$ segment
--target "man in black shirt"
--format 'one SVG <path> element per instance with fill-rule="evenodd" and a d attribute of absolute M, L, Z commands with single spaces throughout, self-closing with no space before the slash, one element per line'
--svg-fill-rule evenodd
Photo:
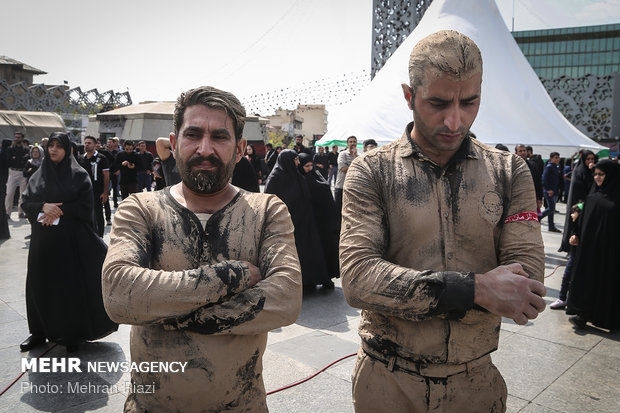
<path fill-rule="evenodd" d="M 23 172 L 29 157 L 29 150 L 24 144 L 24 134 L 20 132 L 15 132 L 14 136 L 14 140 L 11 146 L 7 150 L 8 173 L 7 186 L 7 190 L 5 200 L 6 215 L 10 217 L 13 206 L 13 202 L 15 194 L 15 190 L 19 187 L 19 193 L 18 210 L 20 219 L 26 217 L 21 207 L 22 201 L 22 193 L 26 190 L 27 179 L 23 176 Z"/>
<path fill-rule="evenodd" d="M 123 199 L 127 198 L 130 194 L 138 192 L 137 173 L 141 168 L 140 161 L 134 150 L 134 146 L 132 140 L 126 140 L 123 145 L 124 151 L 117 154 L 115 165 L 116 173 L 120 175 L 120 184 L 121 198 Z"/>
<path fill-rule="evenodd" d="M 328 172 L 329 164 L 328 156 L 325 152 L 325 147 L 319 145 L 318 149 L 318 153 L 315 154 L 313 158 L 313 162 L 316 167 L 323 177 L 327 180 L 328 176 Z"/>
<path fill-rule="evenodd" d="M 94 137 L 87 135 L 84 139 L 84 146 L 85 154 L 79 157 L 79 163 L 89 174 L 93 186 L 94 206 L 94 212 L 97 234 L 103 238 L 104 228 L 103 204 L 108 201 L 109 183 L 109 164 L 107 158 L 96 150 L 96 141 Z"/>
<path fill-rule="evenodd" d="M 327 154 L 329 167 L 328 183 L 332 186 L 332 179 L 334 186 L 336 181 L 338 170 L 337 164 L 338 154 L 338 146 L 334 145 L 332 148 L 332 151 Z"/>
<path fill-rule="evenodd" d="M 113 159 L 110 163 L 110 178 L 112 189 L 112 198 L 114 207 L 117 208 L 118 207 L 119 187 L 119 174 L 117 174 L 116 163 L 116 157 L 119 152 L 119 148 L 114 138 L 109 138 L 107 142 L 107 148 L 108 152 L 112 155 Z M 107 208 L 106 211 L 107 214 Z"/>
<path fill-rule="evenodd" d="M 137 172 L 138 192 L 142 192 L 145 187 L 149 191 L 151 191 L 152 183 L 152 165 L 154 158 L 150 152 L 146 150 L 146 144 L 143 140 L 138 143 L 138 152 L 135 152 L 140 160 L 140 164 L 141 170 Z"/>
<path fill-rule="evenodd" d="M 298 154 L 305 153 L 312 156 L 312 152 L 310 148 L 304 146 L 303 143 L 303 138 L 301 135 L 297 135 L 295 139 L 295 145 L 293 148 Z"/>

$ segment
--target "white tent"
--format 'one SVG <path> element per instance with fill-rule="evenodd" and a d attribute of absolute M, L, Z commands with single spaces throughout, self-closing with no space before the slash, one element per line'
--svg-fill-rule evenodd
<path fill-rule="evenodd" d="M 325 144 L 346 139 L 350 135 L 356 135 L 359 141 L 373 137 L 381 144 L 395 140 L 403 134 L 406 125 L 412 121 L 412 112 L 408 109 L 400 84 L 409 83 L 408 66 L 410 52 L 417 42 L 432 33 L 442 30 L 456 30 L 472 38 L 480 48 L 483 56 L 483 76 L 480 111 L 471 129 L 481 141 L 492 145 L 503 143 L 513 152 L 515 144 L 522 143 L 532 145 L 535 152 L 546 158 L 553 150 L 565 157 L 570 156 L 581 148 L 600 150 L 605 148 L 587 137 L 566 120 L 557 109 L 533 70 L 519 48 L 505 24 L 493 0 L 434 0 L 415 29 L 389 59 L 370 84 L 331 120 L 326 134 L 317 144 Z"/>

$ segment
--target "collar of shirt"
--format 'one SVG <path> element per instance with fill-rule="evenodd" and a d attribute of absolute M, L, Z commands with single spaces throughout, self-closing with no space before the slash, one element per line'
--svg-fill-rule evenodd
<path fill-rule="evenodd" d="M 413 156 L 418 160 L 427 161 L 436 165 L 436 163 L 429 158 L 421 149 L 417 143 L 411 138 L 411 133 L 413 128 L 414 122 L 410 122 L 407 126 L 405 131 L 401 138 L 397 141 L 399 155 L 403 158 Z M 471 136 L 468 134 L 463 141 L 459 149 L 446 165 L 446 167 L 454 162 L 461 161 L 467 158 L 474 159 L 478 158 L 475 152 L 471 146 Z"/>

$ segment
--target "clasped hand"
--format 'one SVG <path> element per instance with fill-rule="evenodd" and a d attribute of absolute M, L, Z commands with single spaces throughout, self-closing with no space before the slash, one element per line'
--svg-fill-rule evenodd
<path fill-rule="evenodd" d="M 529 279 L 527 274 L 518 262 L 500 266 L 486 273 L 475 275 L 475 295 L 474 302 L 492 313 L 513 319 L 518 325 L 525 325 L 530 319 L 534 319 L 546 308 L 546 303 L 542 297 L 546 295 L 546 290 L 543 284 L 536 280 Z"/>
<path fill-rule="evenodd" d="M 59 218 L 63 215 L 63 211 L 59 208 L 63 203 L 44 203 L 42 210 L 43 214 L 37 221 L 41 223 L 42 225 L 47 226 L 51 226 L 55 220 Z"/>

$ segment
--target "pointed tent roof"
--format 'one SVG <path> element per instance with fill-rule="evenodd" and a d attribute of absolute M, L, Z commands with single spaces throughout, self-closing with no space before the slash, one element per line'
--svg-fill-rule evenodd
<path fill-rule="evenodd" d="M 352 134 L 360 140 L 372 138 L 385 144 L 402 136 L 406 125 L 412 120 L 412 114 L 405 102 L 400 84 L 409 83 L 408 66 L 410 52 L 417 42 L 428 35 L 441 30 L 456 30 L 472 38 L 480 48 L 483 58 L 483 76 L 480 111 L 471 129 L 481 141 L 492 145 L 503 143 L 512 151 L 515 145 L 521 143 L 533 145 L 535 152 L 547 157 L 551 151 L 558 151 L 563 156 L 572 156 L 579 148 L 604 149 L 601 145 L 588 138 L 565 119 L 557 109 L 504 23 L 494 0 L 434 0 L 415 29 L 388 60 L 367 88 L 354 98 L 331 122 L 328 131 L 318 144 L 336 144 Z"/>

